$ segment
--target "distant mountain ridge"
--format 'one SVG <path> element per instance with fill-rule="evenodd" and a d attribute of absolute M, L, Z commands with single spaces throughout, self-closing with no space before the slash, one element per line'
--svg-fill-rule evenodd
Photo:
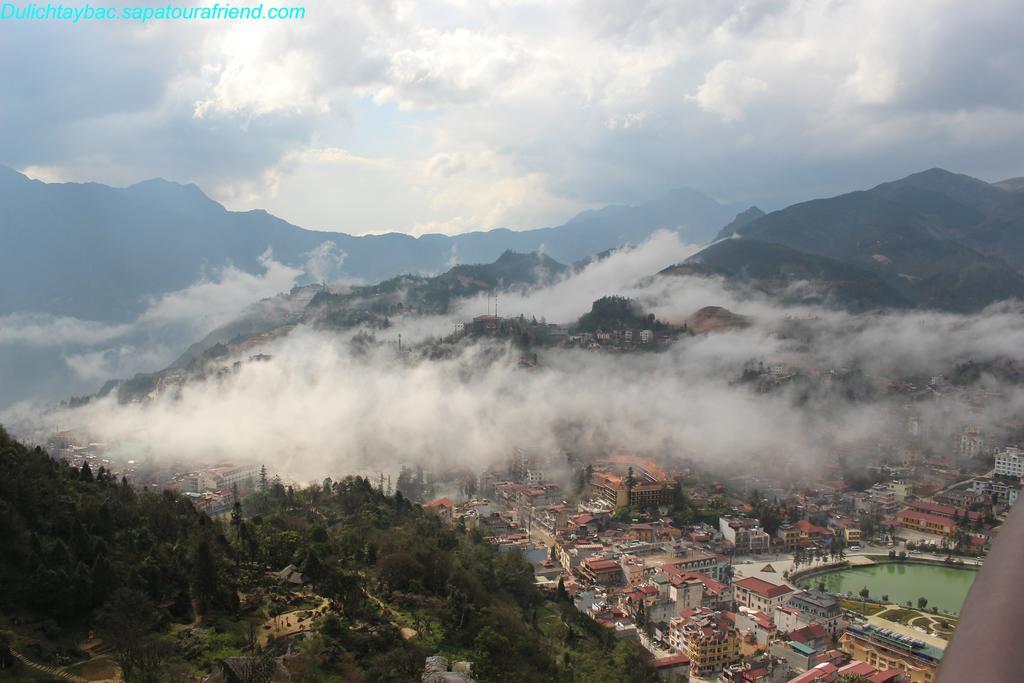
<path fill-rule="evenodd" d="M 539 252 L 521 253 L 506 251 L 493 263 L 456 266 L 437 276 L 400 275 L 373 285 L 324 288 L 319 285 L 307 285 L 250 306 L 238 319 L 216 329 L 190 347 L 170 368 L 183 368 L 216 346 L 250 339 L 301 322 L 321 329 L 342 330 L 359 326 L 386 329 L 389 317 L 403 314 L 434 315 L 449 313 L 453 302 L 489 291 L 523 290 L 551 284 L 567 273 L 570 268 Z"/>
<path fill-rule="evenodd" d="M 876 275 L 838 260 L 806 253 L 781 245 L 749 239 L 729 239 L 719 241 L 680 264 L 664 269 L 659 276 L 721 276 L 733 285 L 748 286 L 769 295 L 784 304 L 820 305 L 854 311 L 909 307 L 911 303 Z"/>
<path fill-rule="evenodd" d="M 8 168 L 0 167 L 0 289 L 0 315 L 15 312 L 51 313 L 107 322 L 130 320 L 144 309 L 147 299 L 192 285 L 203 273 L 230 263 L 250 273 L 262 273 L 261 256 L 270 248 L 276 261 L 302 268 L 314 249 L 329 241 L 344 253 L 344 260 L 331 277 L 378 282 L 402 273 L 427 274 L 444 272 L 454 263 L 489 263 L 507 250 L 526 252 L 542 250 L 556 260 L 571 263 L 628 243 L 639 243 L 660 228 L 677 230 L 685 241 L 703 244 L 736 213 L 736 207 L 726 206 L 692 190 L 679 190 L 640 206 L 613 206 L 581 213 L 562 226 L 524 231 L 501 229 L 450 236 L 433 234 L 416 237 L 400 233 L 360 236 L 302 229 L 261 210 L 232 212 L 206 196 L 199 188 L 154 178 L 123 189 L 92 183 L 50 184 L 32 180 Z"/>
<path fill-rule="evenodd" d="M 1024 265 L 1024 194 L 1010 192 L 979 180 L 940 169 L 932 169 L 866 190 L 801 203 L 765 215 L 728 232 L 719 232 L 720 239 L 736 235 L 746 239 L 782 245 L 801 252 L 840 261 L 873 274 L 914 305 L 954 311 L 974 311 L 1001 299 L 1024 298 L 1024 278 L 1019 271 Z M 750 254 L 752 260 L 763 256 Z"/>

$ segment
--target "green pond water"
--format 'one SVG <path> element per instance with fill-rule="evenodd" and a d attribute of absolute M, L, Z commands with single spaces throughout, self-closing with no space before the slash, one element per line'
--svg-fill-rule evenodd
<path fill-rule="evenodd" d="M 893 563 L 851 568 L 811 577 L 800 582 L 804 587 L 816 587 L 823 582 L 827 591 L 839 595 L 857 595 L 865 586 L 869 589 L 871 598 L 879 599 L 888 594 L 889 602 L 903 604 L 910 599 L 916 608 L 918 597 L 928 598 L 928 609 L 934 606 L 943 611 L 958 614 L 977 573 L 973 570 L 952 568 L 938 565 L 904 564 Z"/>

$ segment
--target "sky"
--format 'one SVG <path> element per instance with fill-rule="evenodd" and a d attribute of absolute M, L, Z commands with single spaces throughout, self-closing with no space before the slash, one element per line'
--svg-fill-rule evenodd
<path fill-rule="evenodd" d="M 396 230 L 415 234 L 560 224 L 581 209 L 612 203 L 640 203 L 675 187 L 690 186 L 724 201 L 756 202 L 766 208 L 865 187 L 936 165 L 991 181 L 1024 174 L 1024 58 L 1018 0 L 887 2 L 880 0 L 752 0 L 747 2 L 610 0 L 535 2 L 530 0 L 308 1 L 306 19 L 288 22 L 0 22 L 0 60 L 19 66 L 4 73 L 0 111 L 0 162 L 40 179 L 128 184 L 154 176 L 195 183 L 232 209 L 264 208 L 303 227 L 360 233 Z"/>

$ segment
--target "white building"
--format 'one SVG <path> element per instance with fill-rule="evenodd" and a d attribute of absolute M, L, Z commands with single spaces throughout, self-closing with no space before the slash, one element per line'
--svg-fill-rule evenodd
<path fill-rule="evenodd" d="M 653 330 L 645 329 L 640 331 L 640 342 L 645 344 L 653 341 Z"/>
<path fill-rule="evenodd" d="M 774 584 L 755 577 L 748 577 L 733 582 L 734 600 L 738 606 L 744 606 L 756 611 L 772 614 L 775 608 L 786 604 L 795 592 L 787 586 Z"/>
<path fill-rule="evenodd" d="M 995 468 L 994 473 L 999 476 L 1015 477 L 1019 478 L 1024 476 L 1024 451 L 1016 447 L 1008 447 L 997 453 L 995 457 Z"/>

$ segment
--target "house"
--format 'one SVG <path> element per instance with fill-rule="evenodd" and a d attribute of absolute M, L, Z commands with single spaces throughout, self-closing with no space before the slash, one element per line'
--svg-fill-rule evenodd
<path fill-rule="evenodd" d="M 719 522 L 719 529 L 727 547 L 739 553 L 754 553 L 767 552 L 770 545 L 770 536 L 760 528 L 759 520 L 747 517 L 720 517 Z"/>
<path fill-rule="evenodd" d="M 833 530 L 816 525 L 808 520 L 800 520 L 794 524 L 800 532 L 801 536 L 801 543 L 807 545 L 818 541 L 829 540 L 834 536 Z"/>
<path fill-rule="evenodd" d="M 791 524 L 783 524 L 778 529 L 776 533 L 776 547 L 785 551 L 790 552 L 801 545 L 801 532 L 799 528 Z"/>
<path fill-rule="evenodd" d="M 816 652 L 821 652 L 828 649 L 830 641 L 830 634 L 821 624 L 812 624 L 788 633 L 790 642 L 800 643 L 812 649 Z"/>
<path fill-rule="evenodd" d="M 278 579 L 297 588 L 306 585 L 310 581 L 309 577 L 302 573 L 294 564 L 291 564 L 280 571 L 275 573 Z"/>
<path fill-rule="evenodd" d="M 620 585 L 624 583 L 624 576 L 622 567 L 617 560 L 598 557 L 590 557 L 580 562 L 579 573 L 584 579 L 592 583 L 608 586 L 613 585 Z"/>
<path fill-rule="evenodd" d="M 431 512 L 437 515 L 443 523 L 450 526 L 453 522 L 453 517 L 454 505 L 452 500 L 448 498 L 439 498 L 429 502 L 423 506 L 424 510 Z"/>
<path fill-rule="evenodd" d="M 657 680 L 663 683 L 688 683 L 690 679 L 690 659 L 684 654 L 679 654 L 666 657 L 658 658 L 652 660 L 650 666 L 654 669 Z"/>
<path fill-rule="evenodd" d="M 770 614 L 774 611 L 775 607 L 785 604 L 793 594 L 793 590 L 787 586 L 774 584 L 756 577 L 749 577 L 733 581 L 733 596 L 737 606 L 743 606 Z"/>
<path fill-rule="evenodd" d="M 776 624 L 768 614 L 744 608 L 740 608 L 735 617 L 735 628 L 741 636 L 750 638 L 757 648 L 764 650 L 777 634 Z"/>
<path fill-rule="evenodd" d="M 820 624 L 831 634 L 835 636 L 842 614 L 842 610 L 838 599 L 828 593 L 815 590 L 805 590 L 797 593 L 792 596 L 784 608 L 776 608 L 776 613 L 781 609 L 793 610 L 797 612 L 795 621 L 802 626 L 812 624 Z M 787 631 L 796 629 L 787 627 Z"/>

